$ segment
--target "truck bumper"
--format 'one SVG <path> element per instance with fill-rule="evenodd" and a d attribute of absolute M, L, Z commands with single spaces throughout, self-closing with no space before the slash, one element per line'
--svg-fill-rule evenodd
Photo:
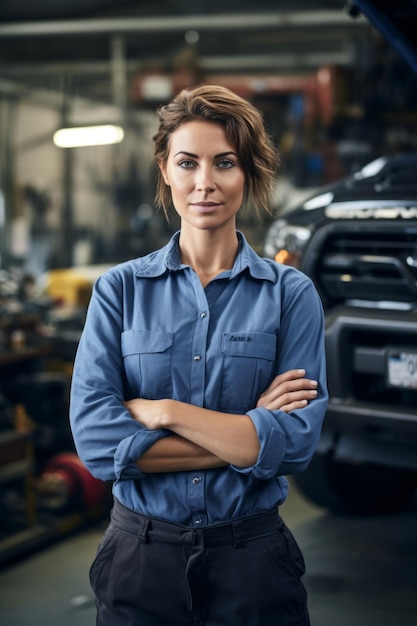
<path fill-rule="evenodd" d="M 417 469 L 417 388 L 391 387 L 387 375 L 387 358 L 393 349 L 417 352 L 417 315 L 412 312 L 391 312 L 356 309 L 341 307 L 326 315 L 326 348 L 328 371 L 328 382 L 330 399 L 318 452 L 332 451 L 337 458 L 352 462 L 371 462 Z"/>

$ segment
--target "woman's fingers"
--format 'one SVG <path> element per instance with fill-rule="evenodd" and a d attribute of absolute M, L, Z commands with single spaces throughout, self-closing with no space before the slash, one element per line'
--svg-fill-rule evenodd
<path fill-rule="evenodd" d="M 296 408 L 301 408 L 307 405 L 307 403 L 317 397 L 317 390 L 313 389 L 301 389 L 303 390 L 289 391 L 273 399 L 266 397 L 259 400 L 257 406 L 262 406 L 271 410 L 280 409 L 287 412 Z M 287 408 L 291 405 L 290 409 Z"/>
<path fill-rule="evenodd" d="M 300 409 L 304 407 L 308 404 L 308 400 L 301 400 L 303 401 L 293 402 L 288 404 L 281 407 L 279 408 L 284 412 L 289 413 L 298 409 Z"/>
<path fill-rule="evenodd" d="M 305 378 L 306 370 L 301 369 L 297 370 L 290 370 L 279 375 L 273 380 L 271 384 L 260 397 L 256 406 L 262 406 L 269 409 L 280 409 L 289 412 L 297 408 L 301 408 L 317 396 L 317 381 Z"/>
<path fill-rule="evenodd" d="M 261 394 L 261 398 L 266 395 L 270 396 L 275 395 L 276 397 L 287 390 L 292 390 L 294 386 L 305 385 L 305 377 L 306 373 L 305 370 L 301 369 L 299 370 L 290 370 L 276 376 L 272 382 L 266 390 Z"/>
<path fill-rule="evenodd" d="M 279 397 L 269 402 L 266 408 L 273 409 L 280 409 L 287 412 L 296 408 L 301 408 L 307 405 L 309 401 L 310 401 L 317 397 L 317 391 L 313 389 L 305 389 L 297 391 L 288 392 Z"/>

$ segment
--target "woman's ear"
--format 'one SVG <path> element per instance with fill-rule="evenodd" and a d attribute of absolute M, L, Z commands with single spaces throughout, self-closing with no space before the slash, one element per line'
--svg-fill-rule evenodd
<path fill-rule="evenodd" d="M 160 170 L 162 176 L 166 185 L 170 187 L 169 182 L 166 171 L 166 162 L 162 160 L 159 160 L 158 162 L 158 166 Z"/>

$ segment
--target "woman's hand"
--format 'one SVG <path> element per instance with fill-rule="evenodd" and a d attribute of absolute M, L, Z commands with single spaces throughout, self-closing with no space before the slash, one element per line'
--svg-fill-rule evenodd
<path fill-rule="evenodd" d="M 270 385 L 260 396 L 257 403 L 256 407 L 264 407 L 271 410 L 275 410 L 279 409 L 287 413 L 304 407 L 317 396 L 317 381 L 305 378 L 306 373 L 304 369 L 298 369 L 296 370 L 290 370 L 279 375 L 274 379 Z"/>
<path fill-rule="evenodd" d="M 137 398 L 124 402 L 124 406 L 128 409 L 132 417 L 146 428 L 150 430 L 155 430 L 160 428 L 164 428 L 164 417 L 166 414 L 163 409 L 164 400 L 149 400 L 140 398 Z"/>

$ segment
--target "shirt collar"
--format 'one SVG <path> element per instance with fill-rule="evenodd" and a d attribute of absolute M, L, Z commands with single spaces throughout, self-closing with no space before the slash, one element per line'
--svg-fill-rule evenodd
<path fill-rule="evenodd" d="M 167 271 L 178 271 L 185 268 L 181 262 L 178 243 L 180 231 L 177 231 L 163 248 L 144 257 L 138 260 L 138 267 L 136 271 L 136 276 L 157 278 L 162 275 Z M 230 274 L 230 278 L 233 278 L 239 274 L 247 270 L 254 279 L 275 281 L 275 275 L 268 261 L 260 257 L 256 253 L 247 242 L 245 237 L 242 232 L 237 231 L 239 243 L 239 250 L 233 267 Z"/>

